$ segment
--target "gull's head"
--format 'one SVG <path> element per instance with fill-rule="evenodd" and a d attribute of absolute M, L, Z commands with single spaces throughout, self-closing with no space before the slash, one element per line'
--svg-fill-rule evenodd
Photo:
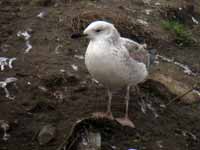
<path fill-rule="evenodd" d="M 105 39 L 110 38 L 114 38 L 115 36 L 115 38 L 119 37 L 119 33 L 118 32 L 114 26 L 114 25 L 105 21 L 95 21 L 93 22 L 87 26 L 88 27 L 84 30 L 83 34 L 89 38 L 90 40 Z"/>

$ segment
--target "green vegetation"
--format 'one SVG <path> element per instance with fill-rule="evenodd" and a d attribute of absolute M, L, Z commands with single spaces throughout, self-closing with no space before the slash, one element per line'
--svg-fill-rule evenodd
<path fill-rule="evenodd" d="M 168 20 L 167 21 L 163 21 L 162 24 L 163 28 L 165 28 L 165 29 L 170 31 L 174 33 L 176 36 L 175 40 L 178 45 L 181 46 L 187 46 L 191 45 L 191 44 L 193 40 L 192 41 L 192 36 L 191 32 L 189 32 L 185 26 L 183 26 L 185 25 L 177 21 L 171 20 L 173 21 Z"/>

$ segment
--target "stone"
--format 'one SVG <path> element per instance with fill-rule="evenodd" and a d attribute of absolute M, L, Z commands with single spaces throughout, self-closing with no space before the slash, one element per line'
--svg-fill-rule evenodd
<path fill-rule="evenodd" d="M 163 74 L 159 73 L 154 73 L 156 74 L 153 74 L 150 78 L 154 80 L 159 82 L 167 87 L 169 91 L 175 95 L 179 96 L 182 95 L 191 89 L 191 87 L 190 87 L 183 82 L 178 81 L 169 76 L 167 76 Z M 190 104 L 196 102 L 200 100 L 200 96 L 199 93 L 194 90 L 192 91 L 184 96 L 185 97 L 182 97 L 180 101 L 186 104 Z"/>
<path fill-rule="evenodd" d="M 56 131 L 56 127 L 52 126 L 54 125 L 49 124 L 44 126 L 43 126 L 38 135 L 38 141 L 40 145 L 44 145 L 47 144 L 55 138 Z"/>

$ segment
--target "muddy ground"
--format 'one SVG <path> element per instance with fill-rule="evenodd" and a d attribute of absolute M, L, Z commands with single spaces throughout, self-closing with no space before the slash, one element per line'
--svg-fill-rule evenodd
<path fill-rule="evenodd" d="M 81 38 L 72 40 L 71 36 L 82 31 L 88 23 L 95 20 L 102 19 L 114 23 L 122 35 L 128 37 L 141 43 L 147 43 L 149 49 L 157 49 L 158 53 L 167 57 L 173 58 L 183 64 L 187 64 L 196 75 L 194 76 L 184 74 L 182 70 L 170 63 L 162 62 L 156 65 L 154 72 L 170 76 L 175 79 L 186 84 L 190 87 L 199 80 L 200 68 L 200 43 L 200 27 L 198 21 L 200 21 L 200 2 L 197 0 L 190 1 L 182 0 L 177 1 L 157 0 L 144 1 L 140 0 L 57 0 L 0 0 L 0 56 L 9 58 L 16 57 L 12 69 L 6 66 L 5 70 L 0 71 L 0 79 L 1 81 L 8 77 L 14 77 L 18 79 L 15 87 L 12 83 L 7 87 L 11 95 L 15 97 L 14 101 L 6 98 L 3 88 L 0 92 L 0 120 L 7 121 L 10 127 L 8 131 L 9 136 L 7 140 L 3 140 L 3 128 L 0 129 L 0 150 L 55 150 L 63 141 L 65 136 L 69 134 L 72 126 L 76 121 L 82 118 L 91 116 L 92 112 L 105 110 L 106 106 L 106 96 L 104 87 L 100 84 L 93 81 L 87 71 L 85 67 L 83 58 L 88 41 Z M 169 102 L 175 95 L 159 82 L 150 79 L 140 85 L 140 93 L 131 92 L 130 117 L 135 123 L 136 129 L 127 128 L 119 125 L 113 126 L 102 124 L 99 129 L 102 134 L 102 149 L 109 150 L 113 149 L 122 150 L 126 150 L 129 148 L 152 150 L 200 150 L 200 105 L 198 102 L 188 105 L 181 103 L 174 103 L 165 109 L 163 106 Z M 37 135 L 41 128 L 47 124 L 51 124 L 56 127 L 56 133 L 52 141 L 44 145 L 40 145 L 37 139 Z M 173 20 L 180 22 L 190 34 L 180 40 L 174 32 L 163 27 L 162 21 L 168 21 Z M 115 117 L 122 116 L 124 111 L 124 91 L 119 90 L 114 94 L 112 109 Z M 31 36 L 28 40 L 33 48 L 27 53 L 25 53 L 27 41 L 22 37 L 16 36 L 19 31 L 27 31 Z M 141 109 L 146 106 L 152 106 L 145 109 L 146 112 Z M 139 19 L 145 20 L 148 24 L 137 20 Z M 42 17 L 36 16 L 42 12 Z M 196 23 L 192 18 L 196 18 Z"/>

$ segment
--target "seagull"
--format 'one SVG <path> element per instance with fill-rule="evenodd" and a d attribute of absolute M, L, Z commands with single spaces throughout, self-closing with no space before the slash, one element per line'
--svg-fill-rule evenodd
<path fill-rule="evenodd" d="M 89 43 L 85 55 L 85 64 L 91 76 L 101 83 L 106 87 L 108 95 L 108 99 L 107 110 L 106 112 L 100 112 L 94 113 L 94 117 L 105 117 L 114 120 L 111 109 L 112 93 L 115 90 L 119 88 L 126 88 L 125 103 L 125 115 L 123 118 L 119 118 L 115 119 L 123 126 L 128 126 L 134 128 L 135 126 L 133 122 L 129 118 L 128 112 L 130 95 L 129 95 L 131 87 L 136 87 L 139 83 L 144 82 L 148 75 L 148 68 L 150 64 L 150 59 L 148 51 L 146 49 L 146 44 L 140 44 L 132 40 L 127 38 L 121 37 L 114 25 L 108 22 L 104 21 L 94 21 L 86 27 L 87 28 L 83 31 L 83 35 L 89 39 Z"/>

